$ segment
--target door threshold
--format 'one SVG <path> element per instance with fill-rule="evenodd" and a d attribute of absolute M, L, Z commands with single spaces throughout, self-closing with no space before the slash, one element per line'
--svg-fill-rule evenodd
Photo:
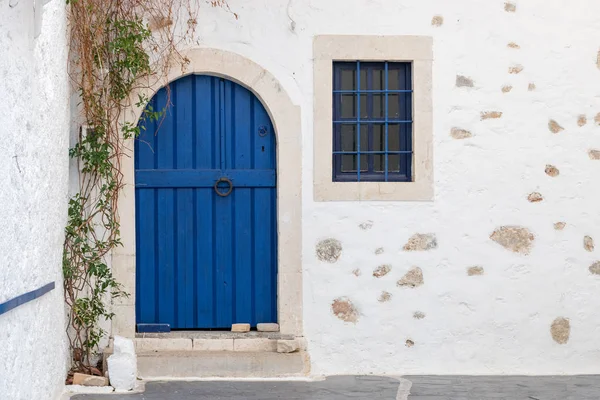
<path fill-rule="evenodd" d="M 294 335 L 288 334 L 282 334 L 279 332 L 264 332 L 252 331 L 244 333 L 227 331 L 203 331 L 184 330 L 180 331 L 175 331 L 160 333 L 136 333 L 135 338 L 157 338 L 172 339 L 176 338 L 191 339 L 247 339 L 251 338 L 262 339 L 289 340 L 294 339 Z"/>

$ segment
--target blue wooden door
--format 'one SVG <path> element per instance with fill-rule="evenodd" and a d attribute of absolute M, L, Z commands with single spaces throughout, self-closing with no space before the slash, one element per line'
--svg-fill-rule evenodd
<path fill-rule="evenodd" d="M 136 311 L 138 324 L 168 324 L 173 329 L 229 329 L 232 323 L 277 322 L 277 305 L 276 143 L 274 131 L 268 114 L 258 99 L 249 91 L 236 83 L 216 77 L 192 74 L 170 84 L 170 103 L 163 121 L 141 122 L 142 132 L 135 144 L 136 226 Z M 155 111 L 164 109 L 168 98 L 166 89 L 161 89 L 149 103 Z"/>

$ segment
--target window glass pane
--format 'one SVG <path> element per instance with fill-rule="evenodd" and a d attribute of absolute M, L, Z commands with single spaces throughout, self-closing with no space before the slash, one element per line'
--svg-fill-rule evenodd
<path fill-rule="evenodd" d="M 369 117 L 369 112 L 368 107 L 367 96 L 366 94 L 364 95 L 360 95 L 360 118 L 363 119 L 368 119 Z"/>
<path fill-rule="evenodd" d="M 386 118 L 385 117 L 385 95 L 383 94 L 378 94 L 376 95 L 372 95 L 373 101 L 373 118 L 380 119 Z"/>
<path fill-rule="evenodd" d="M 410 90 L 412 86 L 411 75 L 411 63 L 403 63 L 398 65 L 398 78 L 399 82 L 398 85 L 398 89 L 403 90 Z"/>
<path fill-rule="evenodd" d="M 360 81 L 361 79 L 360 86 L 360 90 L 367 90 L 368 88 L 368 80 L 367 69 L 361 68 L 360 75 Z"/>
<path fill-rule="evenodd" d="M 372 78 L 373 80 L 372 89 L 375 90 L 384 90 L 385 88 L 385 72 L 384 67 L 382 62 L 382 66 L 373 68 Z"/>
<path fill-rule="evenodd" d="M 356 96 L 349 94 L 341 94 L 341 109 L 340 118 L 356 118 Z"/>
<path fill-rule="evenodd" d="M 388 118 L 391 119 L 400 119 L 400 108 L 399 97 L 401 97 L 397 94 L 389 94 L 388 97 Z"/>
<path fill-rule="evenodd" d="M 374 124 L 373 127 L 373 146 L 372 150 L 375 151 L 385 151 L 385 125 L 381 124 Z"/>
<path fill-rule="evenodd" d="M 408 92 L 410 93 L 402 93 L 398 96 L 400 96 L 400 118 L 404 120 L 412 120 L 412 93 Z"/>
<path fill-rule="evenodd" d="M 341 156 L 341 171 L 344 172 L 356 172 L 357 170 L 357 156 L 355 155 L 345 155 L 345 154 Z"/>
<path fill-rule="evenodd" d="M 399 172 L 400 170 L 400 155 L 394 154 L 389 154 L 388 157 L 388 173 L 391 172 Z"/>
<path fill-rule="evenodd" d="M 412 124 L 408 123 L 406 124 L 402 124 L 399 126 L 400 150 L 403 151 L 412 151 Z"/>
<path fill-rule="evenodd" d="M 357 151 L 356 129 L 356 125 L 342 125 L 341 128 L 341 151 Z"/>
<path fill-rule="evenodd" d="M 367 124 L 361 124 L 361 135 L 360 140 L 361 138 L 360 147 L 361 145 L 360 151 L 363 152 L 370 150 L 368 145 L 369 143 L 368 131 L 369 125 Z"/>
<path fill-rule="evenodd" d="M 361 155 L 360 157 L 361 167 L 360 165 L 361 172 L 367 172 L 368 170 L 368 156 L 366 155 Z"/>
<path fill-rule="evenodd" d="M 374 165 L 373 165 L 375 173 L 376 172 L 384 172 L 385 168 L 385 155 L 383 154 L 375 154 L 376 155 L 373 155 L 374 161 Z"/>
<path fill-rule="evenodd" d="M 356 70 L 350 69 L 341 69 L 341 90 L 356 90 Z"/>
<path fill-rule="evenodd" d="M 398 90 L 400 89 L 399 82 L 399 69 L 388 66 L 388 90 Z"/>
<path fill-rule="evenodd" d="M 388 127 L 388 151 L 398 151 L 405 150 L 400 148 L 400 125 L 398 124 L 389 124 Z"/>

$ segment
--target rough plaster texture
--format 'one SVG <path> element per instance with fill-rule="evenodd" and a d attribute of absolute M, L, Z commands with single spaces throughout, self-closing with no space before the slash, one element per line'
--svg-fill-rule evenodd
<path fill-rule="evenodd" d="M 66 221 L 68 174 L 68 133 L 69 123 L 65 5 L 63 0 L 36 1 L 39 8 L 43 5 L 43 19 L 38 7 L 37 27 L 35 22 L 33 0 L 8 1 L 0 0 L 0 138 L 0 222 L 0 303 L 54 281 L 57 288 L 40 298 L 0 316 L 0 398 L 13 400 L 30 399 L 49 400 L 57 398 L 62 389 L 66 373 L 67 353 L 61 271 L 63 232 Z"/>
<path fill-rule="evenodd" d="M 600 372 L 596 330 L 600 319 L 595 307 L 600 278 L 589 270 L 598 257 L 581 248 L 582 235 L 600 236 L 600 192 L 597 183 L 600 165 L 600 128 L 592 123 L 578 127 L 579 114 L 592 119 L 600 109 L 600 71 L 597 66 L 600 2 L 585 0 L 575 8 L 566 0 L 551 2 L 540 0 L 519 1 L 507 12 L 503 1 L 439 0 L 420 2 L 405 0 L 253 1 L 229 0 L 238 20 L 224 10 L 203 6 L 198 21 L 197 46 L 212 47 L 237 53 L 255 61 L 275 76 L 291 99 L 302 108 L 302 158 L 304 330 L 314 373 L 378 373 L 555 374 Z M 433 37 L 434 200 L 429 202 L 313 202 L 313 36 L 322 34 L 385 35 L 420 35 Z M 515 248 L 530 254 L 509 251 L 489 238 L 501 226 L 523 226 L 536 238 L 533 246 L 528 238 Z M 318 259 L 317 244 L 326 237 L 338 240 L 344 247 L 334 265 Z M 436 250 L 405 252 L 401 249 L 415 233 L 435 233 Z M 558 345 L 548 332 L 557 314 L 569 319 L 572 327 L 568 344 Z M 427 279 L 415 290 L 394 285 L 412 265 L 419 265 Z M 382 264 L 392 264 L 392 272 L 378 280 L 367 273 L 355 277 L 354 270 L 370 271 Z M 331 311 L 335 299 L 340 299 L 338 316 L 349 315 L 342 308 L 361 311 L 356 323 L 344 322 Z M 485 276 L 476 279 L 464 273 L 468 265 L 485 265 Z M 454 126 L 477 134 L 458 141 L 448 134 Z M 456 76 L 467 76 L 477 84 L 472 88 L 456 88 Z M 531 204 L 526 195 L 535 191 L 543 193 L 546 201 Z M 546 164 L 560 165 L 560 177 L 545 175 Z M 556 120 L 565 130 L 553 135 L 547 124 Z M 377 302 L 382 290 L 394 294 L 388 303 Z M 558 221 L 566 221 L 568 228 L 559 232 L 552 227 Z M 443 26 L 431 24 L 433 16 L 445 17 Z M 428 316 L 424 319 L 413 319 L 415 309 Z M 358 228 L 365 221 L 372 221 L 371 230 Z M 514 87 L 508 95 L 498 89 L 505 85 Z M 418 344 L 407 349 L 406 337 Z M 385 248 L 384 254 L 374 255 L 375 248 Z M 506 47 L 512 41 L 520 47 Z"/>

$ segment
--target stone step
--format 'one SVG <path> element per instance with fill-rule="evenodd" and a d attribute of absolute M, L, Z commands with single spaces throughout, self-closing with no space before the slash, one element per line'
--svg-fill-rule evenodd
<path fill-rule="evenodd" d="M 177 378 L 215 378 L 219 377 L 236 378 L 260 378 L 293 377 L 307 376 L 311 370 L 308 355 L 304 350 L 291 353 L 263 352 L 224 351 L 143 351 L 137 353 L 138 377 L 142 379 Z"/>

